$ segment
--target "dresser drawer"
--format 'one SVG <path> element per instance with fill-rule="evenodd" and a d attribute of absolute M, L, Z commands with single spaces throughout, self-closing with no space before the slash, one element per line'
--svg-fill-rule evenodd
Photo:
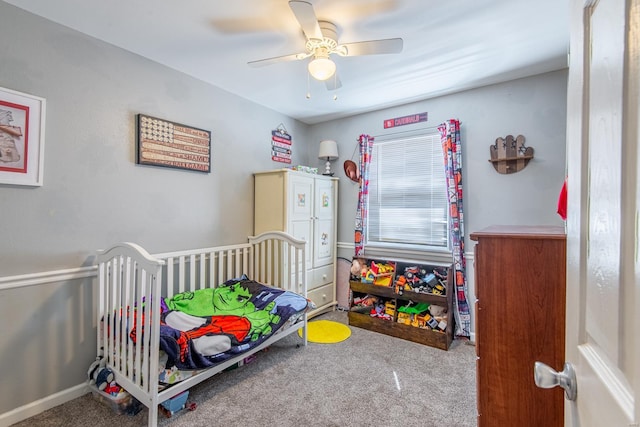
<path fill-rule="evenodd" d="M 335 288 L 332 282 L 331 284 L 326 285 L 310 291 L 308 291 L 307 296 L 310 300 L 314 302 L 317 307 L 319 308 L 323 306 L 334 302 L 334 298 Z"/>
<path fill-rule="evenodd" d="M 310 270 L 308 272 L 307 278 L 308 282 L 307 289 L 309 291 L 333 282 L 334 274 L 334 264 L 329 265 Z"/>

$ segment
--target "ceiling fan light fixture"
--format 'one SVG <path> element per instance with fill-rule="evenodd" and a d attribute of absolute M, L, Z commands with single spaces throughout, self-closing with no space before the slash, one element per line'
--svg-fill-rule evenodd
<path fill-rule="evenodd" d="M 316 80 L 323 81 L 328 79 L 334 75 L 336 70 L 336 64 L 330 59 L 326 57 L 317 57 L 308 63 L 308 70 L 312 77 L 314 77 Z"/>
<path fill-rule="evenodd" d="M 319 81 L 324 81 L 328 90 L 335 90 L 341 87 L 342 85 L 336 73 L 336 65 L 329 56 L 333 54 L 341 56 L 354 56 L 396 53 L 402 52 L 403 46 L 403 40 L 399 38 L 375 40 L 368 40 L 344 44 L 338 44 L 338 27 L 332 22 L 317 19 L 311 0 L 289 0 L 288 4 L 306 39 L 305 52 L 263 59 L 249 62 L 249 66 L 256 67 L 282 62 L 311 58 L 308 63 L 307 85 L 309 89 L 310 76 Z M 331 77 L 334 77 L 333 84 L 331 84 Z"/>

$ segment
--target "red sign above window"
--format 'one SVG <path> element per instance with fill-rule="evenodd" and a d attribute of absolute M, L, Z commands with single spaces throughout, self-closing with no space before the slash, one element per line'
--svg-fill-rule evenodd
<path fill-rule="evenodd" d="M 422 122 L 427 122 L 427 112 L 424 112 L 406 116 L 384 120 L 384 128 L 386 129 L 406 125 Z"/>

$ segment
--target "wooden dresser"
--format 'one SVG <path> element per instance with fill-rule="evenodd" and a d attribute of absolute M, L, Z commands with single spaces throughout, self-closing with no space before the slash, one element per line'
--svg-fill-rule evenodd
<path fill-rule="evenodd" d="M 541 389 L 535 386 L 533 373 L 534 361 L 540 361 L 561 372 L 564 364 L 565 328 L 565 304 L 566 236 L 562 227 L 540 226 L 493 226 L 471 234 L 470 238 L 478 242 L 475 247 L 476 339 L 477 365 L 477 392 L 478 426 L 561 427 L 564 422 L 564 393 L 561 388 Z"/>

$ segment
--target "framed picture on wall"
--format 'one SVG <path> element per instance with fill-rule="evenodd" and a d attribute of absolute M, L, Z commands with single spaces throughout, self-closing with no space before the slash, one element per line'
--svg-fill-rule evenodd
<path fill-rule="evenodd" d="M 167 167 L 210 173 L 211 161 L 211 132 L 162 119 L 141 114 L 137 114 L 137 164 Z"/>
<path fill-rule="evenodd" d="M 0 184 L 5 184 L 31 186 L 43 186 L 44 148 L 45 106 L 46 102 L 43 98 L 0 87 Z"/>

